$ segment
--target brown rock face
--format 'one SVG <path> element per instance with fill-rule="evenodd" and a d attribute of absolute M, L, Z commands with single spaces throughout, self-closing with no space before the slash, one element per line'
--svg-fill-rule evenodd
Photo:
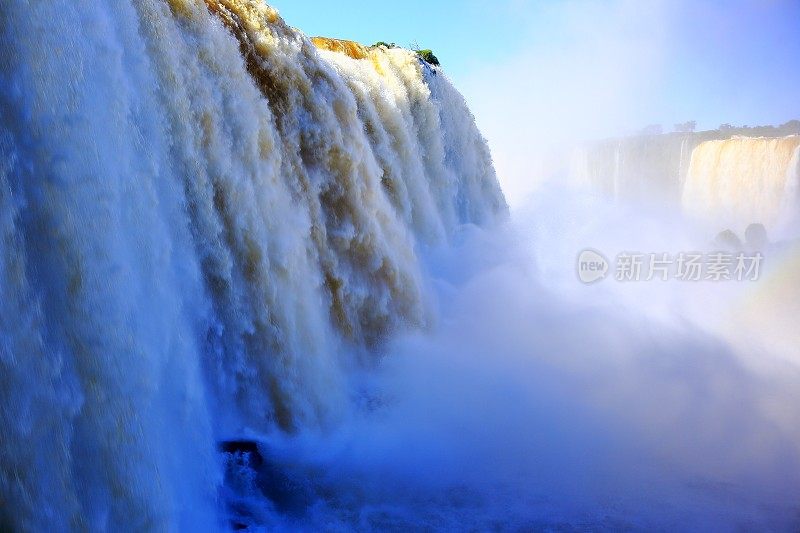
<path fill-rule="evenodd" d="M 369 52 L 367 48 L 360 44 L 352 41 L 321 37 L 314 37 L 311 39 L 316 48 L 345 54 L 354 59 L 363 59 L 369 57 Z"/>

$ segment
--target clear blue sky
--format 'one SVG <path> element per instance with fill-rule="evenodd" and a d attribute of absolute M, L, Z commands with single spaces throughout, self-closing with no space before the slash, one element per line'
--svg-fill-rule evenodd
<path fill-rule="evenodd" d="M 434 49 L 451 77 L 469 94 L 471 78 L 487 69 L 487 65 L 511 62 L 527 76 L 538 65 L 537 58 L 556 58 L 561 48 L 570 53 L 586 38 L 588 24 L 593 38 L 606 32 L 611 40 L 626 23 L 641 28 L 640 34 L 629 28 L 631 53 L 635 47 L 658 48 L 658 71 L 642 73 L 651 77 L 652 115 L 640 117 L 645 122 L 697 119 L 705 127 L 724 122 L 755 124 L 784 121 L 800 114 L 800 0 L 770 0 L 560 1 L 502 0 L 494 2 L 467 0 L 414 0 L 371 2 L 352 0 L 320 1 L 272 0 L 287 22 L 308 34 L 352 39 L 368 44 L 381 40 L 407 46 L 414 41 L 424 48 Z M 564 64 L 565 69 L 580 68 L 571 59 Z M 512 80 L 495 80 L 499 86 Z M 541 75 L 551 77 L 553 73 L 545 70 Z M 599 79 L 594 82 L 602 86 L 605 80 Z M 608 10 L 607 16 L 595 14 Z"/>
<path fill-rule="evenodd" d="M 526 31 L 525 21 L 515 21 L 508 7 L 500 4 L 493 7 L 489 3 L 470 0 L 414 0 L 366 2 L 355 0 L 340 0 L 328 2 L 293 0 L 271 0 L 270 4 L 278 9 L 285 20 L 310 36 L 324 36 L 354 40 L 368 45 L 379 41 L 394 42 L 407 48 L 414 40 L 423 48 L 432 48 L 453 73 L 467 70 L 478 62 L 495 60 L 506 48 L 518 46 Z"/>

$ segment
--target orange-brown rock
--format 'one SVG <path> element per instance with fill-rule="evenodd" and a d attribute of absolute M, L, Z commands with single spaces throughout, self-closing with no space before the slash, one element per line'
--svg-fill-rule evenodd
<path fill-rule="evenodd" d="M 352 58 L 357 59 L 364 59 L 369 57 L 369 50 L 361 44 L 352 41 L 329 38 L 321 37 L 313 37 L 311 40 L 316 47 L 320 49 L 325 50 L 342 53 L 347 55 Z"/>

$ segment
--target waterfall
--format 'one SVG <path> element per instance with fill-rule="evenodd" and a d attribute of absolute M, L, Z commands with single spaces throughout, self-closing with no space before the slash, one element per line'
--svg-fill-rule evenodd
<path fill-rule="evenodd" d="M 800 136 L 790 136 L 779 138 L 750 138 L 737 136 L 728 140 L 710 141 L 701 144 L 694 150 L 682 199 L 685 211 L 697 216 L 735 226 L 741 229 L 751 223 L 761 223 L 773 228 L 786 214 L 786 209 L 796 209 L 796 190 L 798 158 L 797 154 L 800 147 Z"/>
<path fill-rule="evenodd" d="M 0 371 L 0 530 L 204 530 L 221 523 L 216 504 L 222 476 L 215 442 L 240 433 L 293 432 L 336 424 L 348 407 L 348 369 L 370 357 L 388 337 L 403 330 L 425 328 L 433 321 L 420 255 L 426 247 L 446 245 L 463 224 L 490 224 L 506 210 L 487 148 L 464 101 L 441 71 L 406 50 L 317 44 L 283 22 L 276 11 L 259 0 L 122 0 L 114 2 L 51 0 L 47 2 L 2 2 L 0 66 Z"/>
<path fill-rule="evenodd" d="M 791 223 L 800 218 L 800 143 L 794 150 L 794 151 L 786 170 L 785 183 L 785 190 L 783 194 L 783 202 L 780 211 L 781 215 L 785 217 L 781 222 Z"/>
<path fill-rule="evenodd" d="M 680 199 L 680 189 L 684 172 L 685 152 L 690 149 L 691 139 L 684 134 L 672 134 L 661 136 L 648 136 L 611 139 L 591 144 L 576 154 L 586 162 L 579 166 L 587 168 L 586 174 L 588 178 L 580 180 L 588 184 L 590 190 L 620 201 L 641 203 L 645 205 L 654 204 L 677 204 Z"/>
<path fill-rule="evenodd" d="M 589 190 L 619 201 L 645 206 L 656 205 L 670 209 L 680 209 L 688 215 L 718 227 L 735 227 L 742 231 L 749 223 L 762 223 L 771 228 L 785 227 L 800 214 L 800 203 L 797 190 L 799 135 L 760 136 L 732 135 L 728 131 L 715 131 L 697 133 L 633 137 L 594 143 L 576 152 L 573 158 L 581 160 L 572 164 L 577 183 Z M 755 132 L 776 133 L 795 130 L 796 124 L 790 123 L 779 128 L 754 128 Z"/>

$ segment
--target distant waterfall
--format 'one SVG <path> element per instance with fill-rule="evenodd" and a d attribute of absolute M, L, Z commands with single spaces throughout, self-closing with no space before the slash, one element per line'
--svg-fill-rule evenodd
<path fill-rule="evenodd" d="M 260 0 L 123 0 L 113 2 L 52 0 L 45 2 L 2 2 L 0 33 L 0 351 L 0 530 L 205 530 L 220 522 L 215 510 L 221 478 L 214 442 L 243 430 L 266 433 L 335 424 L 348 400 L 346 369 L 393 333 L 431 323 L 419 254 L 421 247 L 446 244 L 462 223 L 489 224 L 506 210 L 487 148 L 465 104 L 440 69 L 427 65 L 409 50 L 361 47 L 361 57 L 319 50 Z"/>
<path fill-rule="evenodd" d="M 607 140 L 592 144 L 577 151 L 574 157 L 582 162 L 573 164 L 573 168 L 582 169 L 582 175 L 577 176 L 577 181 L 594 191 L 617 200 L 648 204 L 666 202 L 678 203 L 680 199 L 680 189 L 688 164 L 688 153 L 695 142 L 690 136 L 682 134 L 673 134 L 664 136 L 649 136 Z"/>
<path fill-rule="evenodd" d="M 691 134 L 675 134 L 648 136 L 602 141 L 576 151 L 572 165 L 574 182 L 590 190 L 616 200 L 645 206 L 658 205 L 669 208 L 680 208 L 691 216 L 717 225 L 742 228 L 756 221 L 775 228 L 800 214 L 800 200 L 798 196 L 798 150 L 800 146 L 800 135 L 764 137 L 733 136 L 720 131 Z"/>
<path fill-rule="evenodd" d="M 800 149 L 800 136 L 789 136 L 782 138 L 758 138 L 736 137 L 728 140 L 712 141 L 701 144 L 694 150 L 682 198 L 684 209 L 693 215 L 722 221 L 727 224 L 742 226 L 755 222 L 773 227 L 788 210 L 797 207 L 798 153 Z"/>

